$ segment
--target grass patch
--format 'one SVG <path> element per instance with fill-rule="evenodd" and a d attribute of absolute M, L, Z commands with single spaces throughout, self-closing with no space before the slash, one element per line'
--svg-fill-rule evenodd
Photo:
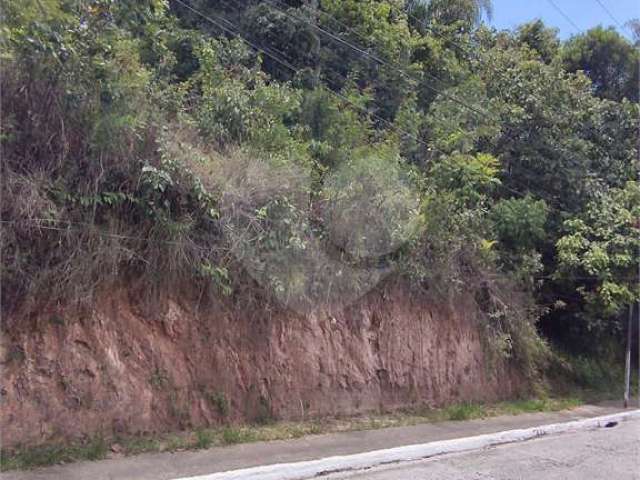
<path fill-rule="evenodd" d="M 556 351 L 554 356 L 552 365 L 548 373 L 551 390 L 561 397 L 574 396 L 586 403 L 597 403 L 612 400 L 622 401 L 624 389 L 624 362 L 619 359 L 609 357 L 597 358 L 571 355 L 561 351 Z M 631 370 L 631 396 L 638 395 L 638 370 Z"/>
<path fill-rule="evenodd" d="M 189 439 L 184 436 L 174 435 L 170 435 L 166 440 L 160 451 L 169 451 L 171 452 L 185 450 L 189 449 L 191 446 L 189 442 Z"/>
<path fill-rule="evenodd" d="M 214 442 L 214 437 L 211 431 L 205 430 L 198 430 L 196 433 L 196 440 L 194 446 L 195 449 L 205 449 L 210 447 Z"/>
<path fill-rule="evenodd" d="M 568 398 L 554 399 L 548 398 L 520 400 L 499 404 L 502 411 L 506 414 L 513 414 L 543 412 L 564 410 L 574 408 L 584 403 L 583 401 L 576 397 L 566 397 Z"/>
<path fill-rule="evenodd" d="M 149 437 L 134 437 L 132 438 L 125 439 L 118 443 L 122 446 L 122 450 L 128 452 L 126 453 L 130 455 L 134 455 L 151 451 L 159 451 L 161 448 L 161 443 L 158 439 Z"/>
<path fill-rule="evenodd" d="M 479 404 L 465 404 L 454 405 L 445 409 L 445 416 L 448 420 L 455 421 L 461 421 L 487 417 L 487 412 L 484 406 Z"/>
<path fill-rule="evenodd" d="M 96 438 L 84 444 L 77 445 L 63 446 L 56 445 L 52 446 L 44 446 L 19 449 L 9 454 L 10 453 L 4 451 L 0 453 L 0 470 L 23 470 L 46 466 L 83 460 L 98 460 L 106 458 L 108 450 L 107 442 L 100 438 Z"/>
<path fill-rule="evenodd" d="M 229 445 L 251 442 L 252 441 L 256 441 L 255 432 L 245 429 L 239 429 L 228 427 L 223 430 L 222 435 L 222 439 L 224 444 Z"/>
<path fill-rule="evenodd" d="M 264 425 L 228 426 L 221 428 L 203 429 L 190 432 L 142 437 L 118 438 L 116 440 L 122 455 L 134 455 L 146 452 L 155 452 L 191 450 L 261 441 L 285 440 L 318 434 L 380 429 L 446 421 L 460 421 L 504 415 L 513 415 L 525 413 L 556 411 L 573 408 L 583 403 L 580 397 L 573 396 L 560 398 L 543 398 L 525 399 L 491 404 L 471 403 L 457 404 L 438 409 L 432 409 L 424 407 L 377 414 L 318 419 L 299 422 L 277 422 Z M 9 454 L 3 452 L 1 457 L 1 470 L 27 469 L 82 460 L 98 460 L 106 457 L 109 452 L 109 444 L 100 438 L 83 445 L 63 447 L 59 446 L 41 447 L 16 451 Z"/>

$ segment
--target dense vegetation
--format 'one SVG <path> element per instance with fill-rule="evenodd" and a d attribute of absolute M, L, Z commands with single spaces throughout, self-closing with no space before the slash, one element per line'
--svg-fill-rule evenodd
<path fill-rule="evenodd" d="M 497 32 L 481 22 L 491 11 L 490 2 L 467 0 L 243 0 L 4 0 L 2 30 L 2 311 L 29 311 L 44 297 L 89 302 L 96 289 L 124 281 L 140 281 L 152 295 L 184 282 L 200 287 L 202 299 L 225 295 L 240 303 L 277 299 L 294 309 L 306 309 L 348 303 L 388 277 L 400 278 L 443 298 L 470 294 L 484 313 L 481 321 L 494 352 L 513 357 L 535 372 L 548 353 L 538 331 L 569 349 L 603 351 L 618 339 L 628 306 L 640 297 L 635 275 L 639 259 L 640 187 L 638 183 L 638 49 L 613 29 L 597 28 L 563 42 L 539 20 L 509 32 Z"/>

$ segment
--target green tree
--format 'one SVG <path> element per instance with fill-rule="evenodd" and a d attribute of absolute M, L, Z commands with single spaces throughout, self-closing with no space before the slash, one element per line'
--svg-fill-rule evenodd
<path fill-rule="evenodd" d="M 562 210 L 578 211 L 591 196 L 608 185 L 620 185 L 630 179 L 636 165 L 633 129 L 638 127 L 638 107 L 628 102 L 622 104 L 593 97 L 588 79 L 582 75 L 566 74 L 557 61 L 545 65 L 530 49 L 510 48 L 497 44 L 483 53 L 477 73 L 439 97 L 429 112 L 430 139 L 440 150 L 469 152 L 486 151 L 499 158 L 503 167 L 501 178 L 504 184 L 503 194 L 509 195 L 509 189 L 524 193 L 529 192 Z"/>
<path fill-rule="evenodd" d="M 612 28 L 597 27 L 573 38 L 563 47 L 562 55 L 565 68 L 570 72 L 583 71 L 592 80 L 595 93 L 601 97 L 618 101 L 624 98 L 637 102 L 639 97 L 638 88 L 640 63 L 640 54 L 629 41 Z"/>
<path fill-rule="evenodd" d="M 557 55 L 560 49 L 560 42 L 557 35 L 558 31 L 557 29 L 546 27 L 541 19 L 521 25 L 517 30 L 517 40 L 520 44 L 524 44 L 539 54 L 542 61 L 549 64 Z"/>
<path fill-rule="evenodd" d="M 407 2 L 408 10 L 415 16 L 421 16 L 422 20 L 430 23 L 453 24 L 458 24 L 463 28 L 468 30 L 472 27 L 476 26 L 481 22 L 484 15 L 490 19 L 493 14 L 493 2 L 490 0 L 410 0 Z"/>
<path fill-rule="evenodd" d="M 547 236 L 546 225 L 548 214 L 548 207 L 543 200 L 534 200 L 530 195 L 523 198 L 501 200 L 494 205 L 491 211 L 491 216 L 497 237 L 506 248 L 514 252 L 532 250 L 542 245 Z"/>
<path fill-rule="evenodd" d="M 589 326 L 603 328 L 607 322 L 618 317 L 626 307 L 640 298 L 640 290 L 637 279 L 637 270 L 640 259 L 640 185 L 636 182 L 628 182 L 624 188 L 612 189 L 588 204 L 582 214 L 565 222 L 564 226 L 565 234 L 557 241 L 558 261 L 557 278 L 573 280 L 577 290 L 585 300 Z"/>

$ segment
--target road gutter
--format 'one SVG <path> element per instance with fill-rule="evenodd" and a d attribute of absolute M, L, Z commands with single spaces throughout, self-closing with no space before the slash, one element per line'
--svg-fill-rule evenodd
<path fill-rule="evenodd" d="M 471 437 L 406 446 L 345 456 L 336 456 L 318 460 L 270 465 L 197 476 L 180 478 L 174 480 L 301 480 L 320 477 L 333 473 L 368 469 L 390 464 L 415 461 L 441 455 L 482 449 L 490 447 L 529 440 L 545 436 L 603 428 L 627 421 L 640 420 L 640 410 L 631 411 L 593 418 L 553 424 L 524 429 L 518 429 Z"/>

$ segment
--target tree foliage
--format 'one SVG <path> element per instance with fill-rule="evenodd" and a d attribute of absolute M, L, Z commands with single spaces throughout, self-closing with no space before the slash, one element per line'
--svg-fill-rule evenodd
<path fill-rule="evenodd" d="M 576 218 L 565 221 L 564 227 L 565 233 L 557 242 L 559 265 L 558 276 L 576 277 L 577 288 L 587 303 L 590 324 L 601 327 L 608 317 L 619 315 L 628 307 L 640 299 L 640 292 L 637 275 L 640 262 L 640 184 L 630 181 L 624 188 L 612 189 L 599 197 L 588 203 L 583 213 Z"/>
<path fill-rule="evenodd" d="M 340 299 L 355 298 L 392 271 L 445 298 L 471 291 L 490 335 L 501 352 L 531 364 L 544 349 L 534 326 L 542 313 L 548 321 L 566 314 L 548 307 L 568 298 L 575 322 L 618 324 L 624 306 L 638 297 L 626 280 L 637 258 L 637 194 L 638 54 L 633 45 L 612 30 L 597 28 L 564 42 L 539 20 L 509 32 L 498 32 L 483 25 L 482 18 L 492 13 L 490 1 L 325 0 L 310 2 L 276 0 L 233 2 L 227 0 L 143 1 L 8 0 L 3 9 L 2 141 L 3 309 L 24 308 L 46 286 L 54 285 L 53 295 L 89 300 L 94 289 L 122 278 L 137 278 L 157 290 L 180 281 L 198 282 L 208 293 L 246 299 L 257 283 L 285 304 L 295 297 L 305 309 L 340 293 Z"/>
<path fill-rule="evenodd" d="M 607 99 L 620 101 L 624 98 L 638 102 L 639 65 L 640 57 L 639 51 L 613 28 L 606 29 L 602 27 L 598 27 L 571 39 L 564 47 L 562 56 L 565 67 L 569 72 L 582 71 L 592 80 L 595 93 L 599 96 Z"/>

